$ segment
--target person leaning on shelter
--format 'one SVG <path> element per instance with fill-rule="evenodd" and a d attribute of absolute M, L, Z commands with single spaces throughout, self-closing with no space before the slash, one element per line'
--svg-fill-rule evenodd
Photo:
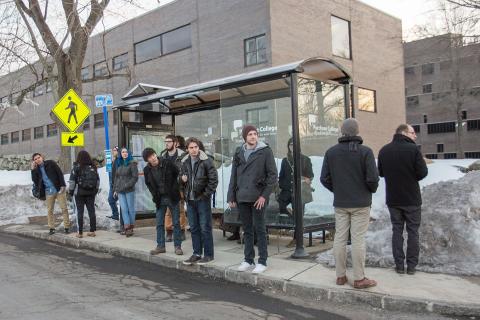
<path fill-rule="evenodd" d="M 150 148 L 145 148 L 142 153 L 144 161 L 148 162 L 144 169 L 145 183 L 151 194 L 156 207 L 156 221 L 157 243 L 157 247 L 149 252 L 154 255 L 166 252 L 165 245 L 165 216 L 167 209 L 171 212 L 173 223 L 175 254 L 180 255 L 184 255 L 181 248 L 182 238 L 181 240 L 179 203 L 180 199 L 179 183 L 178 179 L 179 171 L 175 164 L 169 160 L 158 157 L 154 149 Z"/>
<path fill-rule="evenodd" d="M 428 173 L 428 169 L 420 150 L 415 143 L 416 133 L 411 125 L 403 124 L 398 127 L 391 143 L 387 144 L 380 150 L 378 160 L 379 175 L 385 178 L 386 188 L 386 203 L 389 209 L 391 219 L 393 235 L 392 236 L 392 251 L 396 267 L 396 272 L 401 274 L 405 273 L 405 255 L 403 246 L 404 240 L 403 236 L 405 225 L 408 235 L 406 260 L 407 268 L 407 273 L 413 275 L 419 259 L 419 229 L 421 221 L 421 209 L 422 201 L 420 189 L 418 181 L 426 177 Z"/>
<path fill-rule="evenodd" d="M 112 215 L 108 217 L 114 220 L 119 220 L 119 214 L 118 210 L 117 203 L 118 198 L 114 197 L 113 185 L 114 185 L 115 172 L 116 166 L 115 167 L 116 160 L 118 157 L 118 148 L 116 145 L 112 150 L 112 170 L 109 174 L 108 172 L 109 178 L 109 189 L 108 202 L 112 212 Z"/>
<path fill-rule="evenodd" d="M 134 228 L 136 211 L 135 210 L 135 186 L 138 180 L 138 170 L 137 163 L 133 158 L 128 149 L 122 147 L 120 156 L 116 161 L 115 166 L 116 166 L 114 182 L 114 196 L 119 198 L 122 217 L 124 224 L 124 228 L 126 237 L 132 236 Z"/>
<path fill-rule="evenodd" d="M 197 138 L 189 138 L 186 143 L 188 152 L 188 156 L 183 158 L 182 163 L 182 174 L 181 178 L 184 185 L 185 195 L 187 202 L 187 211 L 191 234 L 192 238 L 193 254 L 190 258 L 182 263 L 188 265 L 196 264 L 203 265 L 213 261 L 214 257 L 214 250 L 212 230 L 212 211 L 211 198 L 217 187 L 218 183 L 218 174 L 211 159 L 200 149 L 201 143 Z"/>
<path fill-rule="evenodd" d="M 51 160 L 44 160 L 43 156 L 39 153 L 34 153 L 32 156 L 31 171 L 31 176 L 33 183 L 33 193 L 35 197 L 41 200 L 46 200 L 49 231 L 50 236 L 55 233 L 55 222 L 54 209 L 55 201 L 57 201 L 62 211 L 64 226 L 64 232 L 68 234 L 69 233 L 70 223 L 67 206 L 66 191 L 66 185 L 62 171 L 55 161 Z"/>
<path fill-rule="evenodd" d="M 368 229 L 372 199 L 372 193 L 377 191 L 379 179 L 374 156 L 372 150 L 362 144 L 363 140 L 359 135 L 359 126 L 357 120 L 351 118 L 344 120 L 341 129 L 342 137 L 338 139 L 338 144 L 327 150 L 323 163 L 320 180 L 323 185 L 334 194 L 335 219 L 336 223 L 335 229 L 334 252 L 337 280 L 337 285 L 344 285 L 348 280 L 346 274 L 347 252 L 346 247 L 349 236 L 351 233 L 354 288 L 361 289 L 375 286 L 377 282 L 365 277 L 365 257 L 366 253 L 365 240 L 365 235 Z"/>
<path fill-rule="evenodd" d="M 242 146 L 238 147 L 233 158 L 231 175 L 227 198 L 229 206 L 232 208 L 238 206 L 244 232 L 244 260 L 237 269 L 240 271 L 247 271 L 253 269 L 252 273 L 261 273 L 265 271 L 267 267 L 267 237 L 265 221 L 265 209 L 268 205 L 268 200 L 273 189 L 277 181 L 277 169 L 274 156 L 271 148 L 266 144 L 258 139 L 258 132 L 256 127 L 251 125 L 246 125 L 242 131 L 242 135 L 245 142 Z M 254 243 L 254 227 L 257 237 L 257 241 L 259 257 L 258 264 L 255 266 L 254 260 L 255 256 Z"/>
<path fill-rule="evenodd" d="M 75 203 L 77 210 L 77 216 L 78 230 L 77 237 L 82 239 L 83 235 L 84 209 L 86 205 L 89 217 L 90 232 L 86 234 L 91 237 L 95 237 L 96 225 L 95 202 L 95 197 L 98 192 L 100 183 L 100 178 L 98 174 L 97 169 L 90 155 L 87 151 L 83 150 L 78 153 L 76 161 L 73 166 L 69 180 L 69 196 L 75 196 Z"/>

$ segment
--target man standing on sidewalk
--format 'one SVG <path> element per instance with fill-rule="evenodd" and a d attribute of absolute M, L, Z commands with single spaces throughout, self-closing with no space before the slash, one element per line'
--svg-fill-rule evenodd
<path fill-rule="evenodd" d="M 253 269 L 252 273 L 261 273 L 265 271 L 267 267 L 267 238 L 265 222 L 265 209 L 268 204 L 268 200 L 277 180 L 277 169 L 273 153 L 270 147 L 258 139 L 258 132 L 256 126 L 248 125 L 242 129 L 242 134 L 245 144 L 237 149 L 233 158 L 231 175 L 227 198 L 230 208 L 238 206 L 240 213 L 244 234 L 244 243 L 245 241 L 244 254 L 245 258 L 238 268 L 239 271 L 245 271 Z M 254 226 L 256 231 L 259 257 L 258 263 L 255 267 L 254 259 L 255 257 L 254 244 Z"/>
<path fill-rule="evenodd" d="M 170 161 L 174 164 L 180 172 L 181 170 L 183 157 L 187 156 L 186 152 L 178 148 L 177 139 L 175 135 L 168 135 L 165 139 L 165 143 L 166 149 L 161 155 L 162 159 Z M 185 209 L 185 204 L 182 187 L 181 186 L 180 193 L 181 198 L 180 203 L 180 220 L 182 242 L 186 239 L 185 232 L 187 225 L 187 221 Z M 172 215 L 168 208 L 165 219 L 165 226 L 167 234 L 166 242 L 172 242 L 173 228 Z"/>
<path fill-rule="evenodd" d="M 369 279 L 365 277 L 365 257 L 366 253 L 365 238 L 370 218 L 370 209 L 372 201 L 372 193 L 377 191 L 379 178 L 372 149 L 362 145 L 363 140 L 359 135 L 359 126 L 357 120 L 350 118 L 344 121 L 341 127 L 342 137 L 339 138 L 339 143 L 327 150 L 324 159 L 320 179 L 323 186 L 334 193 L 334 201 L 336 225 L 334 244 L 334 252 L 337 278 L 336 285 L 343 285 L 348 282 L 346 274 L 347 252 L 346 247 L 350 232 L 352 245 L 352 260 L 354 272 L 354 288 L 361 289 L 372 287 L 376 285 L 376 281 Z"/>
<path fill-rule="evenodd" d="M 407 273 L 413 275 L 419 259 L 419 235 L 418 230 L 420 226 L 421 218 L 421 207 L 422 201 L 420 189 L 418 181 L 426 177 L 428 173 L 428 169 L 421 153 L 415 143 L 416 134 L 412 126 L 405 124 L 401 124 L 397 129 L 392 142 L 386 145 L 380 150 L 378 160 L 378 167 L 380 175 L 385 178 L 386 186 L 386 202 L 389 209 L 392 225 L 393 232 L 392 239 L 392 250 L 396 266 L 396 272 L 401 274 L 405 273 L 405 255 L 403 247 L 404 240 L 403 236 L 405 225 L 407 230 L 408 236 L 406 261 L 407 267 Z"/>
<path fill-rule="evenodd" d="M 49 234 L 52 235 L 55 233 L 55 222 L 54 209 L 55 201 L 57 201 L 62 211 L 64 223 L 64 232 L 68 234 L 69 233 L 70 223 L 67 206 L 66 191 L 66 185 L 62 171 L 55 161 L 51 160 L 44 160 L 43 156 L 39 153 L 34 153 L 32 156 L 31 173 L 33 184 L 39 199 L 46 200 L 48 215 Z"/>
<path fill-rule="evenodd" d="M 195 138 L 189 138 L 186 143 L 187 149 L 189 155 L 182 160 L 182 182 L 184 183 L 185 197 L 187 200 L 187 211 L 192 240 L 193 255 L 182 264 L 189 265 L 195 264 L 204 265 L 214 260 L 214 250 L 212 230 L 212 211 L 211 198 L 217 187 L 218 183 L 218 174 L 211 159 L 200 148 L 202 142 Z"/>
<path fill-rule="evenodd" d="M 151 148 L 145 148 L 142 153 L 143 159 L 148 163 L 144 169 L 145 182 L 152 196 L 157 209 L 156 214 L 157 247 L 149 252 L 153 255 L 166 252 L 165 245 L 165 215 L 167 208 L 171 211 L 173 220 L 174 232 L 174 238 L 175 254 L 180 255 L 184 255 L 181 246 L 182 241 L 181 238 L 179 216 L 179 206 L 180 196 L 178 178 L 179 172 L 176 166 L 170 161 L 158 157 L 155 151 Z"/>

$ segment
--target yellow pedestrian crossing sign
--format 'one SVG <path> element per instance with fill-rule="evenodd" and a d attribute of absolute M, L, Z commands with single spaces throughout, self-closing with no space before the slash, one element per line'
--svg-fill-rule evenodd
<path fill-rule="evenodd" d="M 82 100 L 73 89 L 70 89 L 57 103 L 52 110 L 52 111 L 61 121 L 66 128 L 70 131 L 74 132 L 80 127 L 90 114 L 90 110 L 86 104 Z"/>
<path fill-rule="evenodd" d="M 74 146 L 79 147 L 83 147 L 84 145 L 84 134 L 82 133 L 68 132 L 62 132 L 61 137 L 61 142 L 62 146 L 70 146 L 70 147 Z"/>

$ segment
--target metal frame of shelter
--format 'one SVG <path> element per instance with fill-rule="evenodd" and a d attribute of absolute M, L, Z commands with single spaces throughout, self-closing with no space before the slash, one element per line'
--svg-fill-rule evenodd
<path fill-rule="evenodd" d="M 303 247 L 303 235 L 304 231 L 303 216 L 303 209 L 301 197 L 301 151 L 298 109 L 298 77 L 332 83 L 344 86 L 344 104 L 346 117 L 351 116 L 350 108 L 351 98 L 350 90 L 351 82 L 351 77 L 339 64 L 329 59 L 316 57 L 296 62 L 237 75 L 179 88 L 156 87 L 142 95 L 138 95 L 138 90 L 132 95 L 127 94 L 122 98 L 122 102 L 114 106 L 114 110 L 120 110 L 124 112 L 156 113 L 172 115 L 172 125 L 175 130 L 175 115 L 188 113 L 206 109 L 216 109 L 221 107 L 221 92 L 242 85 L 257 85 L 273 80 L 290 78 L 290 91 L 292 122 L 293 153 L 294 161 L 294 179 L 293 187 L 294 191 L 293 204 L 294 211 L 302 214 L 295 214 L 296 249 L 292 256 L 294 258 L 304 258 L 308 256 Z M 120 112 L 119 129 L 119 144 L 123 145 L 126 141 L 125 128 L 122 117 L 122 112 Z M 231 99 L 242 99 L 242 93 Z"/>

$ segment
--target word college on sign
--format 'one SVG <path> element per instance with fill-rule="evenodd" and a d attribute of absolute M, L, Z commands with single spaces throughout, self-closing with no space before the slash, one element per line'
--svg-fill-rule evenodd
<path fill-rule="evenodd" d="M 52 111 L 59 119 L 62 123 L 70 132 L 62 132 L 61 140 L 62 146 L 84 146 L 84 133 L 76 133 L 76 131 L 90 115 L 90 110 L 87 106 L 73 89 L 70 89 L 57 103 L 53 108 Z"/>

